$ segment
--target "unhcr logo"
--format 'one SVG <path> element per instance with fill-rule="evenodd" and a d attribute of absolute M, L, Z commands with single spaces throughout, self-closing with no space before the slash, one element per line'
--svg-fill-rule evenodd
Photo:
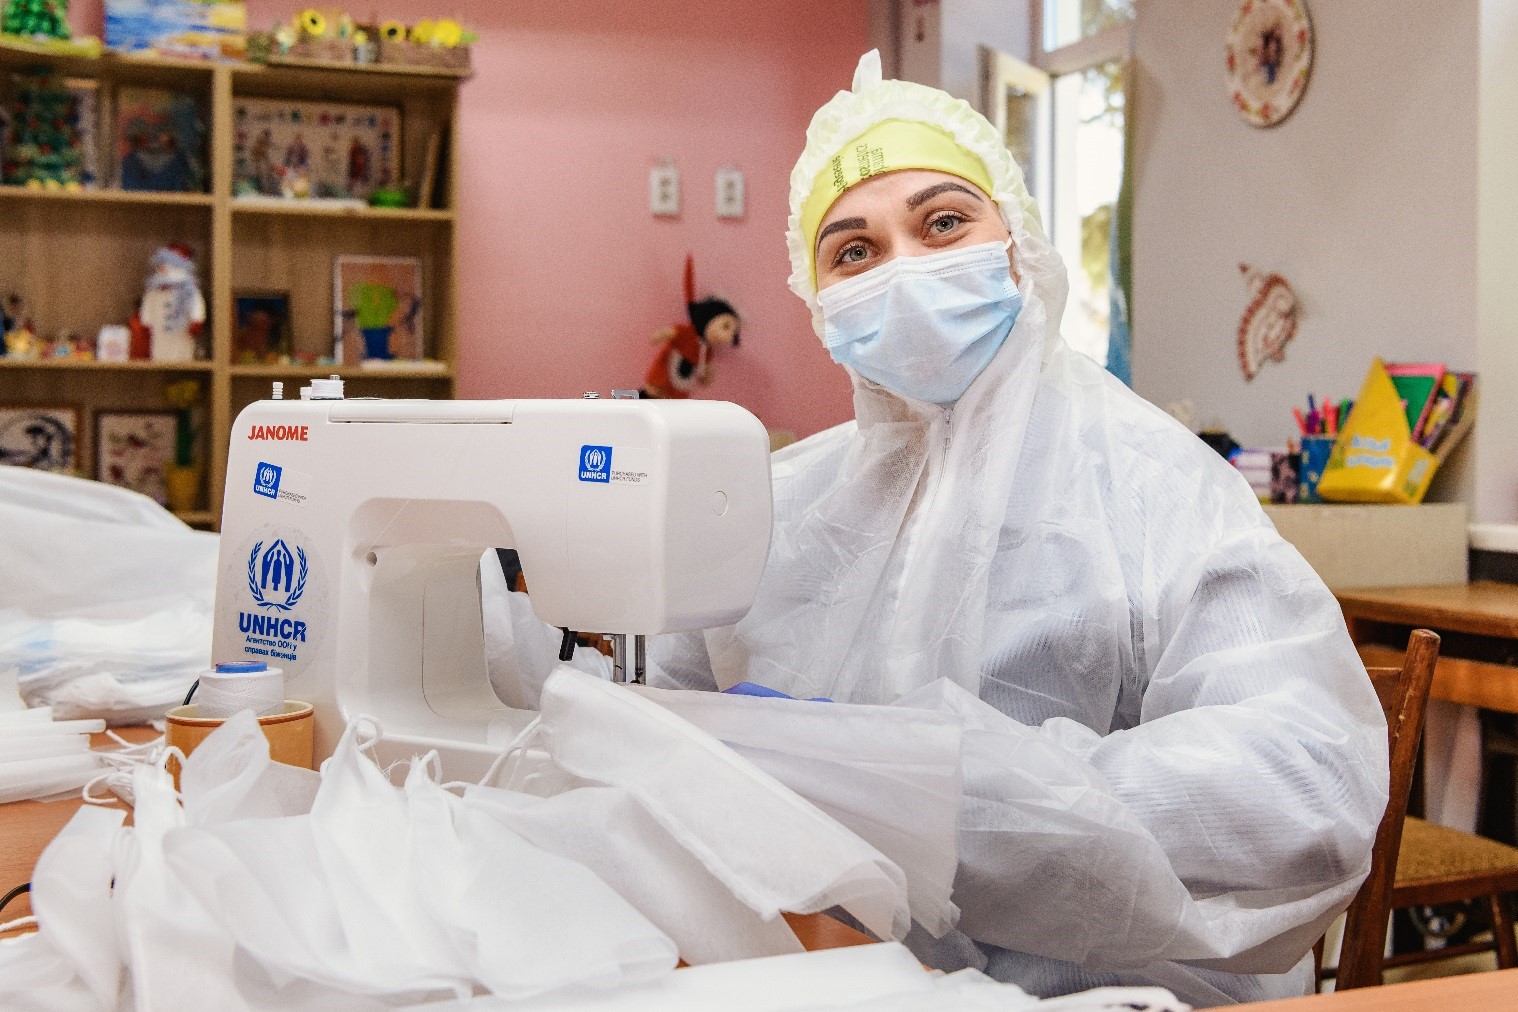
<path fill-rule="evenodd" d="M 580 454 L 579 481 L 586 482 L 609 483 L 611 476 L 612 447 L 607 446 L 583 445 Z"/>
<path fill-rule="evenodd" d="M 248 586 L 254 602 L 260 606 L 280 611 L 289 611 L 296 605 L 304 593 L 308 574 L 308 559 L 302 548 L 296 546 L 293 552 L 283 539 L 277 539 L 265 549 L 263 541 L 256 542 L 250 554 L 247 571 Z"/>

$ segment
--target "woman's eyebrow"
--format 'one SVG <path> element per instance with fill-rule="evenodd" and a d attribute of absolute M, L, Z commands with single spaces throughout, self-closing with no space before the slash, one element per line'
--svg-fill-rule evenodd
<path fill-rule="evenodd" d="M 923 203 L 942 193 L 953 191 L 961 192 L 981 202 L 983 198 L 967 187 L 955 182 L 946 181 L 926 188 L 916 193 L 905 202 L 908 209 L 915 209 Z"/>
<path fill-rule="evenodd" d="M 867 227 L 867 222 L 862 216 L 837 220 L 825 226 L 819 234 L 817 240 L 818 245 L 827 237 L 835 232 L 853 229 L 862 229 Z"/>

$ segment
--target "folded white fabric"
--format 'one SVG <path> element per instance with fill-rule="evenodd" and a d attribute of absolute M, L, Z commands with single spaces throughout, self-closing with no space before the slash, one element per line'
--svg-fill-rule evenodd
<path fill-rule="evenodd" d="M 607 994 L 571 993 L 529 1003 L 485 998 L 428 1006 L 429 1012 L 510 1012 L 529 1008 L 536 1012 L 640 1012 L 652 1008 L 665 1012 L 808 1012 L 826 1010 L 857 1010 L 861 1012 L 1012 1012 L 1189 1012 L 1187 1007 L 1159 988 L 1107 988 L 1059 999 L 1039 1001 L 1014 986 L 1001 984 L 972 969 L 946 975 L 925 972 L 909 951 L 897 943 L 886 943 L 740 961 L 686 969 L 653 982 Z"/>
<path fill-rule="evenodd" d="M 637 689 L 644 696 L 711 735 L 861 837 L 898 865 L 906 876 L 911 916 L 936 938 L 954 926 L 958 912 L 950 900 L 957 863 L 956 835 L 962 792 L 960 769 L 962 722 L 953 714 L 898 706 L 872 706 L 646 688 Z"/>
<path fill-rule="evenodd" d="M 623 788 L 635 797 L 651 816 L 744 904 L 767 920 L 785 911 L 808 914 L 840 905 L 879 937 L 901 939 L 910 927 L 905 878 L 900 868 L 863 840 L 705 732 L 637 693 L 562 665 L 545 682 L 542 695 L 542 724 L 545 746 L 555 764 L 581 778 Z"/>
<path fill-rule="evenodd" d="M 536 846 L 576 862 L 592 871 L 674 941 L 683 960 L 694 965 L 803 951 L 799 941 L 782 918 L 764 919 L 740 902 L 727 887 L 688 852 L 627 791 L 610 787 L 584 786 L 547 798 L 475 785 L 464 794 L 471 816 L 496 818 Z"/>
<path fill-rule="evenodd" d="M 53 721 L 51 708 L 38 708 L 0 713 L 0 803 L 29 799 L 46 798 L 81 788 L 100 771 L 100 762 L 90 750 L 89 734 L 105 730 L 104 720 Z"/>

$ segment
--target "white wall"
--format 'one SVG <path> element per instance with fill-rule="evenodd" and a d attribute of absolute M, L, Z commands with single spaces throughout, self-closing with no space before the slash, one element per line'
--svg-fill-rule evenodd
<path fill-rule="evenodd" d="M 1513 127 L 1518 113 L 1518 7 L 1509 0 L 1481 0 L 1480 83 L 1477 184 L 1481 209 L 1476 244 L 1479 296 L 1477 307 L 1478 365 L 1484 386 L 1470 456 L 1476 476 L 1473 512 L 1479 524 L 1471 533 L 1474 546 L 1518 552 L 1518 529 L 1498 527 L 1518 520 L 1518 398 L 1512 394 L 1518 381 L 1518 229 L 1518 131 Z"/>
<path fill-rule="evenodd" d="M 1478 0 L 1450 0 L 1402 12 L 1379 0 L 1321 0 L 1310 5 L 1317 43 L 1313 76 L 1300 106 L 1284 124 L 1266 131 L 1248 126 L 1234 112 L 1224 87 L 1223 43 L 1237 4 L 1231 0 L 1142 0 L 1136 31 L 1138 79 L 1133 101 L 1138 128 L 1135 189 L 1134 372 L 1136 390 L 1158 404 L 1190 398 L 1202 422 L 1218 421 L 1246 445 L 1282 445 L 1295 431 L 1288 411 L 1308 394 L 1354 397 L 1372 355 L 1394 360 L 1442 360 L 1459 369 L 1477 368 L 1477 214 Z M 1283 364 L 1269 363 L 1252 383 L 1244 381 L 1237 361 L 1236 326 L 1246 302 L 1239 261 L 1283 273 L 1300 296 L 1305 316 Z M 1503 135 L 1489 161 L 1511 194 L 1518 176 L 1512 100 L 1499 107 L 1481 106 Z M 1493 255 L 1490 269 L 1517 278 L 1512 225 L 1481 247 Z M 1508 283 L 1487 332 L 1494 334 L 1498 316 L 1518 320 L 1518 284 Z M 1516 22 L 1512 3 L 1484 2 L 1505 12 L 1491 17 L 1511 36 Z M 1483 498 L 1477 518 L 1511 518 L 1512 509 Z M 1491 392 L 1482 406 L 1483 425 L 1493 412 Z M 1511 58 L 1496 72 L 1514 80 Z"/>
<path fill-rule="evenodd" d="M 901 35 L 899 41 L 901 61 L 898 78 L 938 87 L 977 106 L 979 98 L 978 45 L 983 44 L 1023 60 L 1029 60 L 1029 7 L 1026 0 L 945 0 L 941 3 L 920 5 L 910 0 L 896 0 Z M 920 26 L 922 39 L 916 38 Z"/>
<path fill-rule="evenodd" d="M 1029 9 L 1025 0 L 949 0 L 942 4 L 940 88 L 977 106 L 980 91 L 978 47 L 982 44 L 1025 61 L 1029 60 Z"/>

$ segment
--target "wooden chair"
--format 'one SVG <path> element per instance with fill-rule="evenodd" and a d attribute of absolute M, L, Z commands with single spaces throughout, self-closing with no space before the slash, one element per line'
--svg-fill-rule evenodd
<path fill-rule="evenodd" d="M 1376 841 L 1371 874 L 1350 907 L 1336 989 L 1346 989 L 1380 984 L 1385 967 L 1436 960 L 1495 949 L 1499 968 L 1518 966 L 1518 951 L 1507 893 L 1518 892 L 1518 848 L 1415 818 L 1398 818 L 1402 831 L 1394 838 L 1390 831 L 1393 814 L 1405 813 L 1411 765 L 1416 756 L 1418 734 L 1411 735 L 1404 750 L 1392 718 L 1394 695 L 1408 692 L 1412 685 L 1391 686 L 1387 673 L 1396 674 L 1398 669 L 1369 669 L 1387 713 L 1392 746 L 1392 795 Z M 1392 910 L 1484 899 L 1493 924 L 1493 940 L 1384 957 L 1386 922 Z M 1433 634 L 1415 631 L 1401 674 L 1404 682 L 1425 656 L 1429 669 L 1424 691 L 1431 678 L 1438 643 L 1437 636 L 1420 648 L 1419 639 Z M 1395 848 L 1396 865 L 1389 868 L 1383 858 Z M 1405 754 L 1409 766 L 1399 782 L 1399 764 Z M 1407 712 L 1399 723 L 1408 727 Z M 1421 724 L 1422 704 L 1417 713 Z"/>
<path fill-rule="evenodd" d="M 1367 668 L 1368 673 L 1385 712 L 1389 735 L 1390 777 L 1389 801 L 1374 841 L 1371 870 L 1348 909 L 1335 990 L 1343 990 L 1380 984 L 1388 916 L 1390 912 L 1409 796 L 1422 732 L 1424 713 L 1441 639 L 1429 630 L 1415 630 L 1411 635 L 1402 668 Z"/>

